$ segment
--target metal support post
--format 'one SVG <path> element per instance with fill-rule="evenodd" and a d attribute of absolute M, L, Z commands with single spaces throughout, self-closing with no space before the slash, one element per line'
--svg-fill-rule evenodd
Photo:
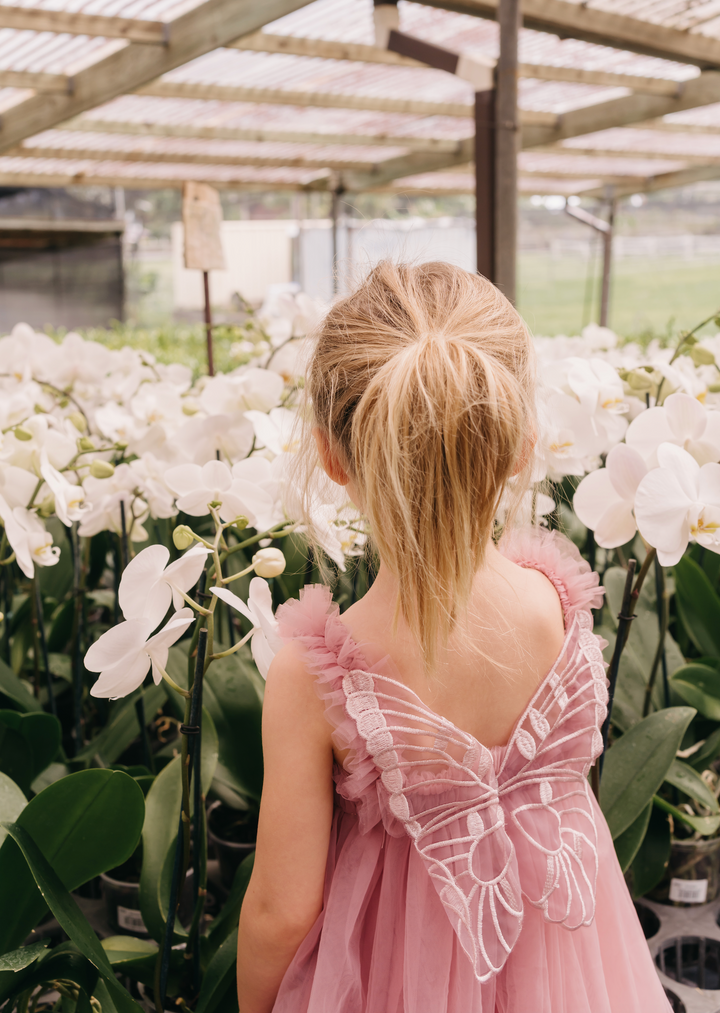
<path fill-rule="evenodd" d="M 495 90 L 475 92 L 475 148 L 477 272 L 492 281 L 496 279 L 495 251 L 496 247 L 495 239 L 496 229 L 495 206 L 496 147 L 495 114 L 496 95 Z"/>
<path fill-rule="evenodd" d="M 517 106 L 518 88 L 518 43 L 521 20 L 520 0 L 499 0 L 497 17 L 500 31 L 500 50 L 496 73 L 496 106 L 495 239 L 495 283 L 512 303 L 516 301 L 516 264 L 518 219 L 517 196 L 517 160 L 520 137 Z"/>
<path fill-rule="evenodd" d="M 616 198 L 610 198 L 607 224 L 608 228 L 603 234 L 603 267 L 599 324 L 604 327 L 608 326 L 612 261 L 612 248 L 616 207 Z"/>

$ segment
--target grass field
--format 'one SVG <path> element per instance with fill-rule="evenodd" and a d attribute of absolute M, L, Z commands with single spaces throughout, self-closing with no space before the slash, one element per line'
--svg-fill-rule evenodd
<path fill-rule="evenodd" d="M 672 331 L 691 327 L 720 308 L 720 260 L 633 257 L 618 259 L 614 262 L 609 325 L 624 337 L 665 335 L 672 320 Z M 588 286 L 588 264 L 585 258 L 554 257 L 542 252 L 522 252 L 519 257 L 518 274 L 519 281 L 518 306 L 533 331 L 537 335 L 578 334 L 585 323 L 597 320 L 599 300 L 599 262 L 595 262 Z"/>

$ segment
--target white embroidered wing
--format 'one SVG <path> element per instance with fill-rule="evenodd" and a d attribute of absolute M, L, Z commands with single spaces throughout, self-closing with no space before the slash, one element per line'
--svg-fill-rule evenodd
<path fill-rule="evenodd" d="M 499 797 L 506 816 L 507 831 L 515 846 L 524 898 L 542 910 L 546 919 L 573 929 L 593 922 L 597 873 L 597 832 L 587 773 L 602 749 L 600 729 L 606 713 L 607 691 L 604 662 L 597 637 L 591 632 L 592 615 L 584 610 L 576 612 L 570 621 L 563 652 L 514 730 L 498 772 Z"/>
<path fill-rule="evenodd" d="M 378 794 L 386 828 L 396 822 L 409 834 L 427 869 L 461 945 L 472 961 L 477 979 L 487 981 L 502 968 L 521 930 L 522 904 L 515 851 L 506 830 L 503 809 L 499 802 L 491 753 L 470 736 L 424 706 L 416 695 L 398 682 L 385 676 L 355 669 L 347 672 L 343 679 L 346 708 L 379 772 Z"/>

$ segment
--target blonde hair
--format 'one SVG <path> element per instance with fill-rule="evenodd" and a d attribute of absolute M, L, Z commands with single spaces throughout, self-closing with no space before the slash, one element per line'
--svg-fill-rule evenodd
<path fill-rule="evenodd" d="M 422 647 L 427 671 L 433 668 L 439 643 L 446 643 L 460 611 L 467 606 L 476 572 L 482 566 L 503 491 L 514 474 L 512 499 L 517 503 L 527 487 L 530 453 L 536 430 L 534 349 L 526 326 L 508 300 L 486 279 L 441 261 L 413 266 L 382 261 L 352 294 L 334 304 L 321 326 L 305 384 L 314 425 L 319 426 L 358 486 L 373 539 L 381 559 L 399 582 L 396 620 L 400 612 Z"/>

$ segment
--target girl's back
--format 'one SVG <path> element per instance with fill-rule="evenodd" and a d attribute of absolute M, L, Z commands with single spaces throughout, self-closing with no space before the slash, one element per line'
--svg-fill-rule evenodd
<path fill-rule="evenodd" d="M 326 587 L 313 586 L 277 611 L 283 646 L 268 673 L 263 719 L 265 777 L 255 866 L 241 916 L 238 950 L 239 1013 L 658 1013 L 669 1009 L 625 885 L 606 823 L 589 788 L 588 771 L 601 752 L 607 690 L 600 643 L 592 631 L 592 610 L 603 601 L 597 579 L 570 541 L 540 528 L 514 529 L 508 522 L 528 486 L 535 430 L 533 352 L 527 331 L 514 310 L 487 281 L 442 264 L 405 268 L 384 264 L 357 292 L 333 308 L 321 331 L 307 382 L 322 467 L 366 514 L 381 562 L 377 578 L 367 595 L 340 616 Z M 496 548 L 492 538 L 500 511 L 508 528 Z"/>

